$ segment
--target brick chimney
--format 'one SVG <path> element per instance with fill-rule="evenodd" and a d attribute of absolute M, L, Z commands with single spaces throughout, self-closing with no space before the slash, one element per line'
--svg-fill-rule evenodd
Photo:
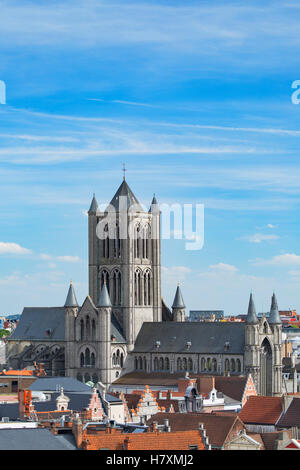
<path fill-rule="evenodd" d="M 199 394 L 209 394 L 214 387 L 215 389 L 215 377 L 213 376 L 209 376 L 205 377 L 199 377 Z"/>
<path fill-rule="evenodd" d="M 83 438 L 83 424 L 78 414 L 73 420 L 72 430 L 75 440 L 77 448 L 82 448 Z"/>

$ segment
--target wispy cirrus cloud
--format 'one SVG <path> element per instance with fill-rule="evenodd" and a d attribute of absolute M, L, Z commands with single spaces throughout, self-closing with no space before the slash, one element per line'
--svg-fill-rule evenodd
<path fill-rule="evenodd" d="M 279 238 L 280 237 L 274 234 L 268 234 L 256 233 L 251 235 L 246 235 L 238 239 L 243 240 L 250 242 L 251 243 L 261 243 L 267 241 L 278 240 Z"/>

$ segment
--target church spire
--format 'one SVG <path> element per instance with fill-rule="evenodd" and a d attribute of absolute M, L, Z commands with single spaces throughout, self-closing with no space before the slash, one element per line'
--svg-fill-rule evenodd
<path fill-rule="evenodd" d="M 76 298 L 75 292 L 73 286 L 72 281 L 71 281 L 66 301 L 64 306 L 67 307 L 77 307 L 79 306 Z"/>
<path fill-rule="evenodd" d="M 246 321 L 247 324 L 256 324 L 258 323 L 258 319 L 256 313 L 255 305 L 254 304 L 252 292 L 251 291 L 250 296 L 248 310 Z"/>
<path fill-rule="evenodd" d="M 280 316 L 279 313 L 277 300 L 275 294 L 276 293 L 273 293 L 271 302 L 271 306 L 269 320 L 269 324 L 280 324 L 281 322 Z"/>

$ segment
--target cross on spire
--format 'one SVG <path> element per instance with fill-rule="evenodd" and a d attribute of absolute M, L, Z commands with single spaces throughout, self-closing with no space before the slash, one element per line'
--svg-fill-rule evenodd
<path fill-rule="evenodd" d="M 125 163 L 123 163 L 123 171 L 122 169 L 123 173 L 123 179 L 125 182 L 125 174 L 127 170 L 126 171 Z"/>

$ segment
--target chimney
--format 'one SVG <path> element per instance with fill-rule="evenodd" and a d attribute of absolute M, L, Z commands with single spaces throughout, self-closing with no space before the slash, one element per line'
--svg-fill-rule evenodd
<path fill-rule="evenodd" d="M 213 388 L 215 388 L 215 378 L 214 376 L 210 376 L 206 377 L 202 376 L 204 377 L 199 377 L 199 393 L 202 394 L 206 394 L 210 393 Z"/>
<path fill-rule="evenodd" d="M 83 425 L 81 420 L 78 414 L 77 414 L 73 421 L 72 430 L 76 443 L 77 448 L 81 448 L 82 447 L 83 439 Z"/>
<path fill-rule="evenodd" d="M 168 419 L 164 419 L 164 431 L 167 432 L 171 432 L 171 428 L 169 424 L 169 420 Z"/>

